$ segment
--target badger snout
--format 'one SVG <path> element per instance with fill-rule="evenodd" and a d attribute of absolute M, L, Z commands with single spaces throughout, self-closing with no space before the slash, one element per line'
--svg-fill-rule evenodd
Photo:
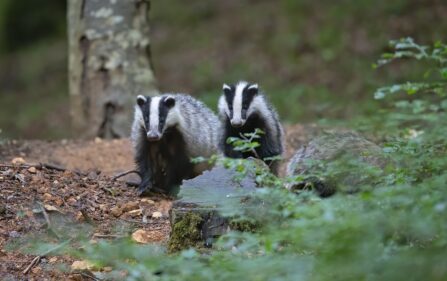
<path fill-rule="evenodd" d="M 150 141 L 157 141 L 161 139 L 161 135 L 162 136 L 160 132 L 153 131 L 149 131 L 147 134 L 147 140 Z"/>
<path fill-rule="evenodd" d="M 232 119 L 231 121 L 231 125 L 234 127 L 238 128 L 243 126 L 245 124 L 245 120 L 239 119 Z"/>

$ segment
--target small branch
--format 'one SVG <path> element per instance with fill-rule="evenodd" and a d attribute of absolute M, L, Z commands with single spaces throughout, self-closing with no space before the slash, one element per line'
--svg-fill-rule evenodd
<path fill-rule="evenodd" d="M 246 141 L 250 143 L 252 143 L 253 139 L 253 136 L 249 139 L 241 133 L 240 132 L 240 137 Z M 255 149 L 253 148 L 250 149 L 250 150 L 255 156 L 257 158 L 262 160 L 259 156 Z"/>
<path fill-rule="evenodd" d="M 45 168 L 50 170 L 54 170 L 63 172 L 67 171 L 67 169 L 63 167 L 53 164 L 45 163 L 41 163 L 41 162 L 36 164 L 26 163 L 17 165 L 11 164 L 0 164 L 0 167 L 11 168 L 29 168 L 33 167 L 37 169 L 41 169 Z M 79 174 L 81 173 L 74 171 L 73 170 L 74 173 Z"/>
<path fill-rule="evenodd" d="M 32 268 L 38 264 L 43 256 L 36 256 L 26 268 L 22 273 L 25 274 L 27 274 Z"/>
<path fill-rule="evenodd" d="M 45 208 L 42 203 L 38 202 L 40 203 L 38 203 L 42 212 L 44 217 L 47 224 L 47 228 L 51 229 L 49 228 L 51 228 L 51 224 L 48 213 L 46 212 Z"/>
<path fill-rule="evenodd" d="M 113 177 L 112 176 L 112 181 L 114 181 L 120 178 L 129 174 L 135 173 L 136 174 L 141 178 L 141 173 L 136 170 L 131 170 L 121 173 L 118 174 Z"/>
<path fill-rule="evenodd" d="M 47 229 L 58 239 L 60 239 L 60 235 L 52 228 L 52 225 L 48 214 L 46 210 L 45 209 L 44 205 L 42 203 L 38 202 L 39 205 L 45 219 L 47 225 Z"/>
<path fill-rule="evenodd" d="M 90 273 L 86 273 L 81 271 L 77 273 L 81 275 L 81 276 L 89 278 L 95 281 L 99 281 L 103 280 L 98 278 L 94 276 L 93 277 Z"/>
<path fill-rule="evenodd" d="M 94 234 L 93 237 L 96 238 L 123 238 L 128 236 L 122 235 L 106 234 Z"/>
<path fill-rule="evenodd" d="M 83 217 L 88 224 L 93 224 L 93 220 L 89 217 L 85 210 L 86 209 L 80 209 L 80 211 Z"/>

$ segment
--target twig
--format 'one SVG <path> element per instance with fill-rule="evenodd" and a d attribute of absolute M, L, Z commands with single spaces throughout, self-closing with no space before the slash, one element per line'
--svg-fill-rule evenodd
<path fill-rule="evenodd" d="M 137 182 L 131 181 L 127 181 L 125 182 L 127 186 L 134 187 L 138 187 L 139 185 L 139 183 Z"/>
<path fill-rule="evenodd" d="M 85 220 L 88 224 L 93 224 L 93 223 L 92 219 L 88 216 L 85 210 L 86 209 L 81 208 L 80 211 Z"/>
<path fill-rule="evenodd" d="M 26 274 L 35 266 L 40 262 L 41 258 L 42 258 L 59 249 L 71 242 L 72 238 L 68 240 L 48 250 L 42 254 L 35 257 L 31 262 L 25 269 L 25 270 L 21 273 Z"/>
<path fill-rule="evenodd" d="M 96 238 L 123 238 L 128 236 L 122 235 L 106 234 L 94 234 L 93 237 Z"/>
<path fill-rule="evenodd" d="M 48 214 L 46 210 L 45 209 L 44 205 L 42 203 L 38 202 L 39 205 L 45 219 L 47 225 L 47 229 L 58 239 L 60 239 L 60 235 L 52 228 L 52 225 Z"/>
<path fill-rule="evenodd" d="M 38 202 L 40 203 L 38 203 L 45 219 L 47 224 L 47 228 L 51 229 L 49 228 L 51 228 L 51 224 L 48 213 L 46 212 L 45 208 L 42 203 Z"/>
<path fill-rule="evenodd" d="M 0 167 L 11 168 L 29 168 L 33 167 L 37 169 L 40 169 L 45 168 L 50 170 L 54 170 L 63 172 L 67 171 L 67 169 L 63 167 L 53 164 L 39 162 L 35 164 L 27 163 L 17 165 L 13 164 L 0 164 Z M 73 172 L 77 174 L 81 174 L 80 172 L 74 171 Z"/>
<path fill-rule="evenodd" d="M 253 139 L 253 136 L 249 139 L 241 133 L 240 132 L 240 137 L 246 141 L 250 143 L 252 143 Z M 258 154 L 254 148 L 251 148 L 250 150 L 254 155 L 256 158 L 261 159 Z"/>
<path fill-rule="evenodd" d="M 36 256 L 22 273 L 25 274 L 26 274 L 35 266 L 39 263 L 42 257 L 43 256 Z"/>
<path fill-rule="evenodd" d="M 90 273 L 86 273 L 82 271 L 81 271 L 77 273 L 81 275 L 81 276 L 89 278 L 93 280 L 98 281 L 103 280 L 98 278 L 94 276 L 93 277 Z"/>
<path fill-rule="evenodd" d="M 128 171 L 121 173 L 118 174 L 113 177 L 112 176 L 112 181 L 118 180 L 117 179 L 127 175 L 130 174 L 134 173 L 138 175 L 141 179 L 141 175 L 139 171 L 135 170 L 128 170 Z"/>

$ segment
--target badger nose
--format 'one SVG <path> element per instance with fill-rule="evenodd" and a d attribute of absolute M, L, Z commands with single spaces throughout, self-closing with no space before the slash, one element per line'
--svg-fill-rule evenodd
<path fill-rule="evenodd" d="M 150 141 L 157 141 L 161 139 L 161 134 L 158 132 L 153 131 L 149 131 L 147 134 L 147 140 Z"/>
<path fill-rule="evenodd" d="M 242 120 L 231 120 L 231 125 L 234 127 L 239 128 L 237 127 L 242 127 L 244 123 Z"/>

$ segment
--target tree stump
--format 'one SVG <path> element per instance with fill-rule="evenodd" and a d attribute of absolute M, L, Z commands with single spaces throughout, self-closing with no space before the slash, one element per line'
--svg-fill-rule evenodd
<path fill-rule="evenodd" d="M 173 207 L 170 212 L 171 234 L 168 246 L 168 250 L 172 252 L 192 247 L 211 247 L 214 240 L 232 229 L 233 225 L 228 217 L 237 210 L 243 209 L 248 197 L 253 194 L 257 186 L 254 175 L 248 175 L 240 181 L 236 180 L 237 172 L 218 166 L 193 179 L 184 181 L 180 190 L 180 199 L 174 202 Z M 224 218 L 221 214 L 226 214 Z"/>

